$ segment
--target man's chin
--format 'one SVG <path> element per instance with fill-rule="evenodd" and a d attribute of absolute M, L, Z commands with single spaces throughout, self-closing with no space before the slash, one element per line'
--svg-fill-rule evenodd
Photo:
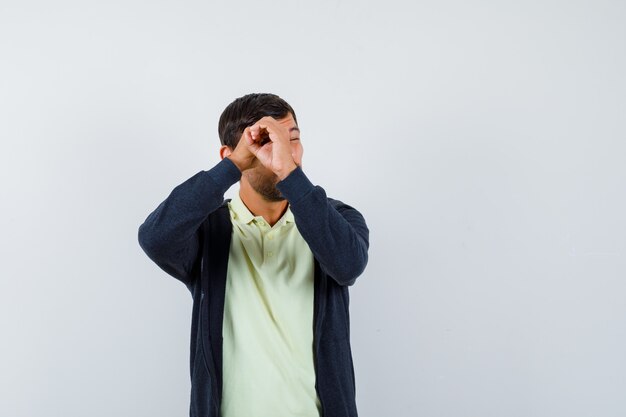
<path fill-rule="evenodd" d="M 247 176 L 248 182 L 253 190 L 262 197 L 265 201 L 272 202 L 280 202 L 286 200 L 286 199 L 276 187 L 276 185 L 279 181 L 278 175 L 273 174 L 270 178 L 261 176 L 256 172 L 250 172 Z"/>
<path fill-rule="evenodd" d="M 279 202 L 287 200 L 283 197 L 272 197 L 262 196 L 264 199 L 265 200 L 269 202 Z"/>
<path fill-rule="evenodd" d="M 277 189 L 276 192 L 264 192 L 262 193 L 257 191 L 261 196 L 263 199 L 269 202 L 280 202 L 286 200 L 286 199 Z"/>
<path fill-rule="evenodd" d="M 253 189 L 266 201 L 271 202 L 278 202 L 286 200 L 286 199 L 275 186 L 258 186 L 253 185 Z"/>

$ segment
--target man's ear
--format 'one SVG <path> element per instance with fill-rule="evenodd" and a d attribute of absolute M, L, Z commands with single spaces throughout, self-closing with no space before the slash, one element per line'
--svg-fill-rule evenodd
<path fill-rule="evenodd" d="M 229 147 L 225 145 L 222 145 L 220 149 L 220 155 L 221 159 L 223 159 L 228 156 L 232 154 L 232 149 Z"/>

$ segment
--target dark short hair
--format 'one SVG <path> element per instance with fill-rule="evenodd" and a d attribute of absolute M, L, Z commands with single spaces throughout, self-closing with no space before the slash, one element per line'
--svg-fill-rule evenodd
<path fill-rule="evenodd" d="M 222 113 L 219 120 L 218 127 L 218 132 L 221 144 L 228 146 L 232 149 L 236 147 L 245 128 L 253 124 L 264 116 L 270 116 L 279 119 L 286 118 L 290 112 L 293 117 L 297 125 L 296 115 L 292 107 L 284 100 L 275 94 L 267 93 L 252 93 L 238 98 L 228 105 Z"/>

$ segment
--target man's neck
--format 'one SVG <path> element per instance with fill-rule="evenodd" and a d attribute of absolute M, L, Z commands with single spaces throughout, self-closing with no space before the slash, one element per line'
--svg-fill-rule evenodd
<path fill-rule="evenodd" d="M 241 181 L 240 184 L 239 196 L 251 213 L 255 216 L 262 216 L 269 225 L 272 226 L 277 223 L 286 211 L 288 206 L 288 201 L 286 200 L 275 202 L 267 201 L 259 194 L 245 181 Z"/>

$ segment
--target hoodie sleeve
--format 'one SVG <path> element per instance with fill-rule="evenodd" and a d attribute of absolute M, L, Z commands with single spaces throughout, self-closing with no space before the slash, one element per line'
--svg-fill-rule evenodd
<path fill-rule="evenodd" d="M 313 185 L 299 166 L 277 184 L 277 188 L 289 202 L 298 229 L 323 269 L 340 285 L 349 286 L 354 284 L 357 278 L 364 270 L 368 261 L 369 231 L 362 214 L 352 207 L 340 201 L 327 198 L 325 191 L 322 187 Z"/>
<path fill-rule="evenodd" d="M 150 259 L 167 273 L 189 286 L 196 277 L 198 271 L 194 267 L 199 258 L 200 227 L 208 215 L 220 207 L 224 200 L 224 193 L 236 182 L 240 179 L 241 173 L 234 163 L 228 158 L 224 158 L 208 171 L 201 171 L 174 188 L 166 199 L 152 212 L 148 216 L 138 230 L 138 240 L 141 247 Z"/>

